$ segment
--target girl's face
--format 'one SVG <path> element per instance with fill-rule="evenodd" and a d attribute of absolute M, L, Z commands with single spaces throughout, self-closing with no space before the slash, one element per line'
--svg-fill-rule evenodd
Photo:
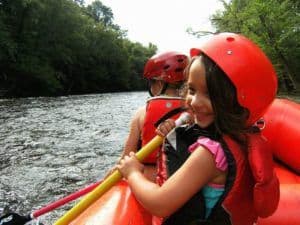
<path fill-rule="evenodd" d="M 194 60 L 191 66 L 189 71 L 187 85 L 188 85 L 187 100 L 187 104 L 192 111 L 194 115 L 195 123 L 199 125 L 201 128 L 205 128 L 209 126 L 214 120 L 214 114 L 209 95 L 207 88 L 206 81 L 205 68 L 202 62 L 201 57 L 195 60 Z"/>

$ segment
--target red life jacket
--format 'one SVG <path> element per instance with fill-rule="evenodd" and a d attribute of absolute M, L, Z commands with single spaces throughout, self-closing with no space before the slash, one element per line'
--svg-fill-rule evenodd
<path fill-rule="evenodd" d="M 168 218 L 164 220 L 163 225 L 183 225 L 191 223 L 195 224 L 226 225 L 253 225 L 259 216 L 264 217 L 271 215 L 276 210 L 279 199 L 279 185 L 278 180 L 273 170 L 271 150 L 266 149 L 265 141 L 261 138 L 260 134 L 254 134 L 249 137 L 249 153 L 245 153 L 237 143 L 227 136 L 221 137 L 217 137 L 210 132 L 206 133 L 202 130 L 198 131 L 197 127 L 177 128 L 171 142 L 167 140 L 161 152 L 158 169 L 158 173 L 159 183 L 161 184 L 183 164 L 190 154 L 187 149 L 189 145 L 195 142 L 199 136 L 206 136 L 221 143 L 228 163 L 228 173 L 224 192 L 215 206 L 207 219 L 205 219 L 205 202 L 200 190 L 183 206 Z M 175 145 L 177 149 L 174 149 Z"/>
<path fill-rule="evenodd" d="M 179 97 L 157 96 L 159 97 L 155 97 L 151 98 L 147 101 L 146 110 L 146 114 L 144 119 L 144 123 L 141 134 L 142 146 L 146 144 L 156 136 L 155 129 L 156 129 L 154 125 L 160 118 L 170 111 L 184 106 L 184 99 Z M 149 156 L 144 160 L 144 163 L 155 164 L 156 164 L 157 157 L 157 153 L 160 148 L 158 148 Z M 179 117 L 179 113 L 178 115 L 173 116 L 170 118 L 176 119 Z"/>
<path fill-rule="evenodd" d="M 230 191 L 223 202 L 223 207 L 231 213 L 231 220 L 233 225 L 240 225 L 253 224 L 252 218 L 254 218 L 256 222 L 257 217 L 267 217 L 273 214 L 277 207 L 278 206 L 280 193 L 279 188 L 279 181 L 273 168 L 273 164 L 272 153 L 267 144 L 260 134 L 252 134 L 248 136 L 248 153 L 246 158 L 245 156 L 237 144 L 233 140 L 228 137 L 224 137 L 225 140 L 235 160 L 238 169 L 236 175 L 236 179 Z M 246 199 L 243 201 L 240 199 Z"/>

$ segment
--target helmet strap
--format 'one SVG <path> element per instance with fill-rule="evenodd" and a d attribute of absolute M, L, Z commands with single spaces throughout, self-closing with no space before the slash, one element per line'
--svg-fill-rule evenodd
<path fill-rule="evenodd" d="M 148 91 L 151 97 L 154 97 L 153 93 L 151 91 L 151 87 L 152 83 L 151 85 L 151 80 L 148 80 L 147 85 L 148 83 Z"/>
<path fill-rule="evenodd" d="M 163 85 L 162 88 L 158 94 L 156 95 L 163 95 L 166 91 L 169 86 L 168 87 L 168 83 L 164 82 L 163 81 Z M 154 97 L 153 93 L 151 91 L 151 84 L 152 86 L 151 81 L 149 81 L 148 84 L 148 91 L 151 97 Z"/>
<path fill-rule="evenodd" d="M 168 84 L 170 85 L 167 87 L 175 89 L 180 89 L 183 85 L 183 83 L 181 82 L 177 83 Z"/>
<path fill-rule="evenodd" d="M 166 91 L 169 85 L 168 83 L 164 82 L 163 87 L 161 90 L 159 95 L 165 94 Z"/>
<path fill-rule="evenodd" d="M 151 97 L 154 97 L 151 91 L 151 88 L 148 88 L 148 92 Z"/>

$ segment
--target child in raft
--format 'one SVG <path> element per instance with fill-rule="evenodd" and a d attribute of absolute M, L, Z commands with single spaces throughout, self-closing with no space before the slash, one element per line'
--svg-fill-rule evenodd
<path fill-rule="evenodd" d="M 170 111 L 183 107 L 184 103 L 184 99 L 179 94 L 184 82 L 184 72 L 189 60 L 188 56 L 180 52 L 174 51 L 166 51 L 154 55 L 148 59 L 144 67 L 143 78 L 147 79 L 148 83 L 148 90 L 151 97 L 147 101 L 146 105 L 139 108 L 135 113 L 130 123 L 130 128 L 128 136 L 125 142 L 124 148 L 120 158 L 121 159 L 131 151 L 135 152 L 150 141 L 156 134 L 154 124 L 162 117 Z M 145 176 L 150 180 L 155 181 L 157 168 L 156 167 L 157 155 L 158 149 L 148 156 L 144 162 L 145 167 L 144 172 Z"/>

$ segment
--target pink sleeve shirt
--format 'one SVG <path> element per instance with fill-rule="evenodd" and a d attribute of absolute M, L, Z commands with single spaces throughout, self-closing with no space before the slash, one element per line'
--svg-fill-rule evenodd
<path fill-rule="evenodd" d="M 188 150 L 191 152 L 195 151 L 200 145 L 212 153 L 214 157 L 216 165 L 216 167 L 222 171 L 226 171 L 228 166 L 226 158 L 222 147 L 219 142 L 209 139 L 211 138 L 203 137 L 199 137 L 195 143 L 190 146 Z"/>
<path fill-rule="evenodd" d="M 228 164 L 222 147 L 219 142 L 209 139 L 211 138 L 203 137 L 199 137 L 197 141 L 195 143 L 190 146 L 188 150 L 191 152 L 195 151 L 199 146 L 201 146 L 208 150 L 214 157 L 216 166 L 219 170 L 223 171 L 227 170 Z M 225 185 L 221 184 L 209 183 L 203 187 L 202 192 L 204 197 L 206 210 L 205 214 L 205 218 L 206 218 L 210 215 L 213 208 L 219 199 L 220 197 L 224 192 Z"/>

